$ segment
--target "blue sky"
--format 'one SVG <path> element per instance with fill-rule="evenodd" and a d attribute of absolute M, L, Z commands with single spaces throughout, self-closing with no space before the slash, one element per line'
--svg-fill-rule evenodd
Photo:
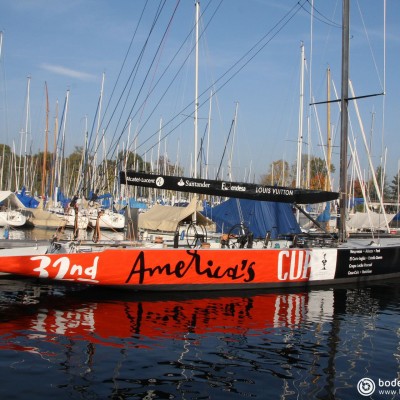
<path fill-rule="evenodd" d="M 194 44 L 192 31 L 195 15 L 194 0 L 167 0 L 152 31 L 152 24 L 161 1 L 151 0 L 144 10 L 145 0 L 66 0 L 0 0 L 0 29 L 3 33 L 1 64 L 0 142 L 15 146 L 18 154 L 26 122 L 27 81 L 30 76 L 29 125 L 27 139 L 33 153 L 43 150 L 45 133 L 45 81 L 48 88 L 50 112 L 50 135 L 52 143 L 57 100 L 60 120 L 67 92 L 69 97 L 65 129 L 66 153 L 71 152 L 75 146 L 83 146 L 86 120 L 93 142 L 97 124 L 96 115 L 103 73 L 105 77 L 100 132 L 105 132 L 105 143 L 99 147 L 99 159 L 105 154 L 110 157 L 127 145 L 128 135 L 131 142 L 136 131 L 138 152 L 149 161 L 156 158 L 158 131 L 161 123 L 163 140 L 160 152 L 166 152 L 170 161 L 185 167 L 185 174 L 189 175 L 194 146 L 193 141 L 194 55 L 188 55 Z M 304 42 L 306 62 L 304 105 L 305 113 L 303 130 L 306 143 L 302 151 L 322 157 L 321 137 L 325 138 L 326 113 L 324 105 L 310 110 L 310 86 L 316 102 L 326 100 L 326 70 L 329 65 L 334 85 L 340 92 L 341 0 L 314 0 L 314 19 L 311 25 L 310 2 L 296 13 L 288 13 L 298 4 L 297 0 L 204 0 L 199 4 L 202 12 L 199 75 L 200 104 L 198 131 L 201 138 L 206 130 L 210 107 L 207 98 L 213 86 L 216 91 L 211 106 L 209 171 L 212 178 L 221 163 L 226 175 L 229 158 L 232 154 L 232 178 L 237 181 L 245 179 L 258 180 L 274 160 L 285 159 L 291 164 L 296 160 L 298 128 L 299 99 L 300 43 Z M 400 1 L 387 0 L 386 35 L 386 60 L 383 53 L 384 33 L 383 0 L 353 0 L 351 10 L 351 59 L 350 76 L 358 96 L 382 92 L 385 78 L 387 95 L 358 101 L 363 125 L 372 149 L 372 160 L 375 167 L 380 164 L 382 154 L 387 147 L 387 173 L 389 182 L 397 171 L 399 155 L 400 81 Z M 367 170 L 358 120 L 353 114 L 351 121 L 363 170 Z M 337 105 L 333 104 L 331 121 L 334 135 L 339 125 Z M 332 161 L 338 170 L 338 147 L 334 147 Z M 230 139 L 222 164 L 221 157 L 230 131 Z M 231 128 L 237 105 L 237 121 L 234 133 Z M 287 14 L 292 18 L 286 23 L 278 24 Z M 130 116 L 132 120 L 130 133 L 126 128 Z M 141 56 L 141 51 L 147 39 L 148 44 Z M 144 8 L 140 27 L 138 22 Z M 336 136 L 334 146 L 340 145 Z"/>

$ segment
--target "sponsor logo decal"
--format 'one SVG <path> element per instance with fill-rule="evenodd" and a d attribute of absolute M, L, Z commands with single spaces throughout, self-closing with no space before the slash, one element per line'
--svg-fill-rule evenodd
<path fill-rule="evenodd" d="M 227 190 L 244 192 L 246 191 L 246 187 L 239 184 L 232 185 L 231 183 L 223 182 L 221 182 L 221 189 L 223 190 Z"/>
<path fill-rule="evenodd" d="M 156 180 L 156 184 L 158 187 L 162 187 L 164 184 L 164 178 L 162 177 L 158 177 Z"/>
<path fill-rule="evenodd" d="M 201 257 L 197 250 L 187 250 L 186 252 L 189 257 L 184 260 L 180 260 L 175 263 L 169 263 L 151 266 L 146 265 L 144 250 L 139 253 L 125 282 L 129 283 L 133 276 L 137 276 L 139 284 L 149 283 L 154 274 L 172 276 L 179 279 L 183 278 L 191 271 L 200 276 L 205 275 L 207 278 L 219 280 L 225 278 L 229 278 L 233 281 L 240 280 L 244 282 L 249 282 L 253 281 L 255 277 L 255 273 L 253 269 L 255 262 L 244 259 L 239 263 L 235 265 L 227 267 L 223 267 L 219 265 L 214 265 L 213 260 L 208 260 L 205 264 L 201 262 Z"/>
<path fill-rule="evenodd" d="M 208 188 L 212 185 L 209 183 L 204 182 L 206 181 L 201 182 L 197 182 L 193 181 L 187 179 L 183 184 L 181 183 L 182 179 L 178 183 L 179 186 L 197 187 L 204 188 Z"/>
<path fill-rule="evenodd" d="M 277 252 L 276 267 L 262 263 L 258 267 L 260 271 L 264 268 L 273 268 L 276 272 L 275 278 L 272 271 L 262 280 L 257 280 L 255 267 L 257 263 L 254 259 L 243 257 L 244 253 L 251 257 L 251 252 L 242 252 L 236 261 L 224 262 L 213 260 L 197 249 L 191 249 L 181 253 L 179 258 L 174 257 L 172 261 L 155 261 L 150 263 L 146 257 L 146 251 L 132 252 L 133 258 L 132 268 L 128 269 L 125 283 L 142 284 L 152 284 L 152 277 L 160 276 L 171 277 L 178 280 L 190 277 L 190 283 L 196 283 L 196 277 L 203 277 L 202 282 L 209 280 L 210 282 L 253 283 L 262 283 L 288 281 L 306 281 L 310 279 L 311 265 L 311 252 L 303 250 L 281 250 Z M 101 255 L 93 255 L 93 259 L 87 261 L 85 266 L 72 261 L 67 254 L 59 257 L 43 255 L 31 257 L 31 260 L 38 262 L 33 268 L 40 278 L 52 278 L 58 280 L 73 280 L 91 283 L 99 283 L 97 276 Z"/>

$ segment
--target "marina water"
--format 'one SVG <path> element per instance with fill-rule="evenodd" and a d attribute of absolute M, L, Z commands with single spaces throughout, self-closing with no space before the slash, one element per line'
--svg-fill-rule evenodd
<path fill-rule="evenodd" d="M 394 281 L 363 286 L 351 285 L 345 287 L 282 291 L 242 291 L 171 293 L 137 293 L 121 290 L 72 285 L 1 275 L 0 280 L 0 398 L 5 399 L 238 399 L 391 399 L 400 398 L 400 282 Z M 29 238 L 38 237 L 38 232 L 31 232 Z"/>

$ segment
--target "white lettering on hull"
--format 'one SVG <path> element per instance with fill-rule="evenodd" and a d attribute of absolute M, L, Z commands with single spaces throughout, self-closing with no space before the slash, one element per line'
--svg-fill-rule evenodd
<path fill-rule="evenodd" d="M 35 256 L 30 259 L 34 261 L 39 260 L 40 262 L 39 266 L 33 270 L 39 273 L 39 278 L 49 278 L 50 275 L 48 269 L 51 268 L 58 268 L 57 274 L 54 279 L 58 280 L 67 279 L 66 276 L 68 274 L 74 277 L 74 279 L 82 280 L 97 283 L 96 278 L 99 256 L 94 257 L 93 265 L 86 267 L 80 265 L 74 264 L 71 265 L 70 259 L 64 256 L 59 258 L 52 263 L 51 262 L 51 258 L 47 256 Z"/>
<path fill-rule="evenodd" d="M 283 281 L 290 281 L 307 280 L 309 275 L 310 267 L 310 260 L 311 252 L 303 250 L 285 250 L 278 253 L 278 280 Z M 287 262 L 284 261 L 288 261 L 290 262 L 288 271 L 286 266 Z"/>

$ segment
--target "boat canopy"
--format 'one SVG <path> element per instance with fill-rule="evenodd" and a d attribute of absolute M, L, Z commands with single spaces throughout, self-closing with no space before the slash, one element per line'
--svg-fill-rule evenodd
<path fill-rule="evenodd" d="M 346 223 L 347 228 L 351 231 L 356 231 L 369 229 L 373 230 L 380 229 L 386 230 L 387 226 L 385 221 L 385 217 L 380 213 L 370 211 L 370 212 L 366 213 L 362 212 L 358 212 L 352 215 Z M 387 221 L 389 223 L 395 218 L 396 214 L 386 214 Z"/>
<path fill-rule="evenodd" d="M 37 208 L 39 204 L 39 201 L 34 197 L 28 194 L 25 187 L 22 187 L 21 191 L 16 193 L 16 195 L 21 202 L 22 202 L 25 207 L 30 208 Z"/>
<path fill-rule="evenodd" d="M 255 238 L 265 238 L 267 232 L 271 232 L 271 238 L 275 240 L 279 234 L 298 234 L 302 232 L 297 222 L 291 206 L 287 203 L 259 201 L 244 199 L 230 199 L 217 206 L 207 209 L 202 212 L 216 223 L 217 232 L 226 233 L 235 225 L 241 222 L 252 232 Z"/>
<path fill-rule="evenodd" d="M 196 213 L 196 223 L 200 225 L 213 225 L 212 221 L 201 214 L 202 207 L 198 205 L 198 198 L 195 196 L 187 207 L 176 207 L 157 204 L 144 213 L 139 213 L 138 227 L 142 229 L 160 231 L 175 232 L 179 224 L 183 222 L 183 221 Z"/>
<path fill-rule="evenodd" d="M 25 207 L 23 203 L 22 203 L 14 192 L 8 191 L 0 191 L 0 204 L 8 208 L 15 209 L 24 209 Z"/>

